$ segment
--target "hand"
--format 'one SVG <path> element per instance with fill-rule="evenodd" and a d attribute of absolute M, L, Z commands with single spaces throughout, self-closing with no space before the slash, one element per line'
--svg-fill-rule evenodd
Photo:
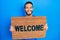
<path fill-rule="evenodd" d="M 48 28 L 47 24 L 44 25 L 44 30 L 47 30 Z"/>
<path fill-rule="evenodd" d="M 14 27 L 12 26 L 11 25 L 10 30 L 11 32 L 15 31 Z"/>

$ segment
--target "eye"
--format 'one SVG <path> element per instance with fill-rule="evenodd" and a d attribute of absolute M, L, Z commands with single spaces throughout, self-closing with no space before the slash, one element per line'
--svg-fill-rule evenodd
<path fill-rule="evenodd" d="M 27 6 L 26 8 L 28 8 Z"/>
<path fill-rule="evenodd" d="M 30 8 L 32 8 L 31 6 Z"/>

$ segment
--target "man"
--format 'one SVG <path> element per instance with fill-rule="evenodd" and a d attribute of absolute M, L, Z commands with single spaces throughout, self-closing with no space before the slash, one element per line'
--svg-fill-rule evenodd
<path fill-rule="evenodd" d="M 33 7 L 33 6 L 32 2 L 26 2 L 24 6 L 25 11 L 26 13 L 26 17 L 32 17 Z M 45 24 L 44 29 L 45 30 L 47 30 L 48 29 L 47 24 Z M 11 26 L 10 30 L 11 32 L 16 30 Z M 22 40 L 37 40 L 35 39 L 19 39 Z"/>

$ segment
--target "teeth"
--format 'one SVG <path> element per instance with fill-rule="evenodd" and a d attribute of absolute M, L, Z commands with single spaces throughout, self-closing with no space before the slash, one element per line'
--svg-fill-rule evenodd
<path fill-rule="evenodd" d="M 21 25 L 19 26 L 15 26 L 15 30 L 19 32 L 20 30 L 20 32 L 29 31 L 29 32 L 32 31 L 42 31 L 44 27 L 43 25 L 26 25 L 28 26 L 23 25 L 25 26 Z"/>

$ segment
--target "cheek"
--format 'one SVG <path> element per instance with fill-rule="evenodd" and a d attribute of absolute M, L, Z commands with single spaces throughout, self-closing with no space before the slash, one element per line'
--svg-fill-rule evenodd
<path fill-rule="evenodd" d="M 28 10 L 29 9 L 25 9 L 26 13 Z"/>
<path fill-rule="evenodd" d="M 33 8 L 30 8 L 30 11 L 33 11 Z"/>

